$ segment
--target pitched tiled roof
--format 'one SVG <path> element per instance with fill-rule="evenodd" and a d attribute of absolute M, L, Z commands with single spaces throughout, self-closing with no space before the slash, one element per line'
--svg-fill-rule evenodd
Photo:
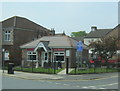
<path fill-rule="evenodd" d="M 87 38 L 99 38 L 106 37 L 104 36 L 113 30 L 111 29 L 98 29 L 94 31 L 92 31 L 86 36 L 84 37 Z"/>
<path fill-rule="evenodd" d="M 36 30 L 41 30 L 48 31 L 50 30 L 46 28 L 30 20 L 26 18 L 17 16 L 13 16 L 13 17 L 7 19 L 3 21 L 2 22 L 2 26 L 3 28 L 14 27 L 16 29 L 23 29 Z"/>
<path fill-rule="evenodd" d="M 24 48 L 35 48 L 39 42 L 44 41 L 49 41 L 48 47 L 53 48 L 76 48 L 76 46 L 78 42 L 78 41 L 75 40 L 67 36 L 45 36 L 43 37 L 28 43 L 21 46 L 19 47 Z"/>
<path fill-rule="evenodd" d="M 78 41 L 83 41 L 85 36 L 80 36 L 82 37 L 71 37 L 74 39 Z"/>

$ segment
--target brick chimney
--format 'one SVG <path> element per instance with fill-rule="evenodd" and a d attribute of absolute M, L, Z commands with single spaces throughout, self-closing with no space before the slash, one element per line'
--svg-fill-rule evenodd
<path fill-rule="evenodd" d="M 97 27 L 96 26 L 92 26 L 91 29 L 91 31 L 96 31 L 97 29 Z"/>
<path fill-rule="evenodd" d="M 52 37 L 53 36 L 55 35 L 55 31 L 54 28 L 51 28 Z"/>

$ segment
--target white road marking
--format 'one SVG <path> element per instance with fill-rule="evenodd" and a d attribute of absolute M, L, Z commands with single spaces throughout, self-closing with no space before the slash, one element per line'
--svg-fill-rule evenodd
<path fill-rule="evenodd" d="M 81 87 L 84 88 L 89 88 L 87 87 Z"/>
<path fill-rule="evenodd" d="M 119 84 L 117 83 L 113 83 L 111 84 L 101 85 L 91 86 L 83 87 L 81 88 L 86 88 L 95 89 L 99 87 L 101 87 L 98 89 L 106 89 L 102 87 L 104 87 L 114 85 Z"/>
<path fill-rule="evenodd" d="M 54 83 L 57 84 L 62 84 L 60 83 Z"/>
<path fill-rule="evenodd" d="M 101 89 L 107 89 L 105 88 L 98 88 Z"/>
<path fill-rule="evenodd" d="M 93 87 L 92 88 L 96 86 L 89 86 L 90 88 Z"/>
<path fill-rule="evenodd" d="M 68 84 L 64 84 L 62 85 L 67 85 L 68 87 Z"/>
<path fill-rule="evenodd" d="M 112 83 L 112 84 L 100 85 L 97 86 L 103 86 L 101 87 L 108 86 L 115 85 L 119 83 Z"/>

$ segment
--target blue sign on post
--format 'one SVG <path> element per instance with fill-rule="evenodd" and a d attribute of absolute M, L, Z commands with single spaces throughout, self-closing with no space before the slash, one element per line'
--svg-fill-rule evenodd
<path fill-rule="evenodd" d="M 78 52 L 82 52 L 83 50 L 83 45 L 82 41 L 79 41 L 77 44 L 77 50 Z"/>

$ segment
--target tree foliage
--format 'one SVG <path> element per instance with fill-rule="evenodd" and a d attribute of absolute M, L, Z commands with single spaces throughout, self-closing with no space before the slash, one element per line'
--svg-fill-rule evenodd
<path fill-rule="evenodd" d="M 108 60 L 113 57 L 116 53 L 117 49 L 117 38 L 112 37 L 108 37 L 110 38 L 103 39 L 93 42 L 89 45 L 90 47 L 91 49 L 92 47 L 92 53 L 98 55 L 99 56 L 106 61 L 107 65 L 108 64 Z"/>
<path fill-rule="evenodd" d="M 77 32 L 73 32 L 71 33 L 71 37 L 79 37 L 86 36 L 87 35 L 86 31 L 81 31 Z"/>

